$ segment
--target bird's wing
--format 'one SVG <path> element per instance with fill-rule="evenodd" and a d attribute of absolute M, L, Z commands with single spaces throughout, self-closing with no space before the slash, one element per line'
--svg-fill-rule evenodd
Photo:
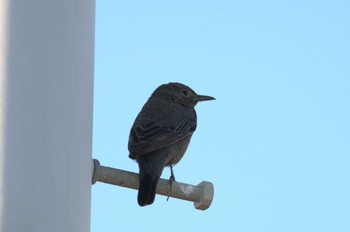
<path fill-rule="evenodd" d="M 160 149 L 170 145 L 177 142 L 181 140 L 187 136 L 193 133 L 196 128 L 196 123 L 184 121 L 175 126 L 162 126 L 152 122 L 145 125 L 140 125 L 132 128 L 130 134 L 128 147 L 130 153 L 129 157 L 134 159 L 140 156 Z"/>

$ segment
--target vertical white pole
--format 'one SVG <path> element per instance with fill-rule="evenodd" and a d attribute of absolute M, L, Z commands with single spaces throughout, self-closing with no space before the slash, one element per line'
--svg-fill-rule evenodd
<path fill-rule="evenodd" d="M 0 232 L 33 231 L 37 232 L 74 231 L 90 231 L 90 212 L 92 149 L 92 114 L 93 92 L 94 37 L 95 0 L 47 0 L 43 1 L 31 0 L 0 0 Z"/>

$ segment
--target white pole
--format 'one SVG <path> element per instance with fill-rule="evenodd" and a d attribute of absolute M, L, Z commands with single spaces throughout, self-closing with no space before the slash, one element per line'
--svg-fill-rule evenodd
<path fill-rule="evenodd" d="M 48 0 L 44 1 L 28 0 L 0 0 L 0 232 L 8 232 L 33 231 L 37 232 L 74 231 L 90 231 L 91 166 L 92 136 L 93 74 L 94 56 L 94 26 L 95 0 Z"/>

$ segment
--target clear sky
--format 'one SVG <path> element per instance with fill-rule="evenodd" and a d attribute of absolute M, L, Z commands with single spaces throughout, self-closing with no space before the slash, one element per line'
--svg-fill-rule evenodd
<path fill-rule="evenodd" d="M 131 126 L 137 114 L 155 88 L 161 84 L 176 81 L 188 85 L 198 93 L 216 97 L 216 101 L 202 103 L 197 106 L 198 126 L 185 156 L 174 169 L 177 180 L 186 183 L 197 184 L 204 180 L 213 182 L 215 190 L 214 202 L 207 211 L 196 210 L 190 202 L 158 196 L 153 205 L 141 208 L 136 201 L 137 191 L 99 183 L 92 187 L 92 232 L 127 231 L 176 231 L 295 232 L 350 231 L 350 166 L 350 1 L 233 1 L 97 1 L 96 26 L 96 48 L 93 156 L 106 166 L 137 172 L 138 165 L 128 158 L 127 142 Z M 162 178 L 169 178 L 170 170 L 165 168 Z"/>

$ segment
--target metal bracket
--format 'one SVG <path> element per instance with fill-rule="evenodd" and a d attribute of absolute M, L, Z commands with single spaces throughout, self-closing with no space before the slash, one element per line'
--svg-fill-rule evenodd
<path fill-rule="evenodd" d="M 200 183 L 196 186 L 188 184 L 177 182 L 173 182 L 170 190 L 170 185 L 169 180 L 164 179 L 160 179 L 157 188 L 156 193 L 162 195 L 180 199 L 189 201 L 194 202 L 194 208 L 201 210 L 205 210 L 209 208 L 212 202 L 214 194 L 214 188 L 211 182 L 204 181 Z M 98 160 L 94 158 L 93 163 L 93 169 L 92 184 L 94 184 L 98 181 L 101 182 L 120 186 L 134 189 L 138 189 L 139 182 L 139 178 L 137 173 L 130 172 L 113 168 L 101 166 Z"/>

